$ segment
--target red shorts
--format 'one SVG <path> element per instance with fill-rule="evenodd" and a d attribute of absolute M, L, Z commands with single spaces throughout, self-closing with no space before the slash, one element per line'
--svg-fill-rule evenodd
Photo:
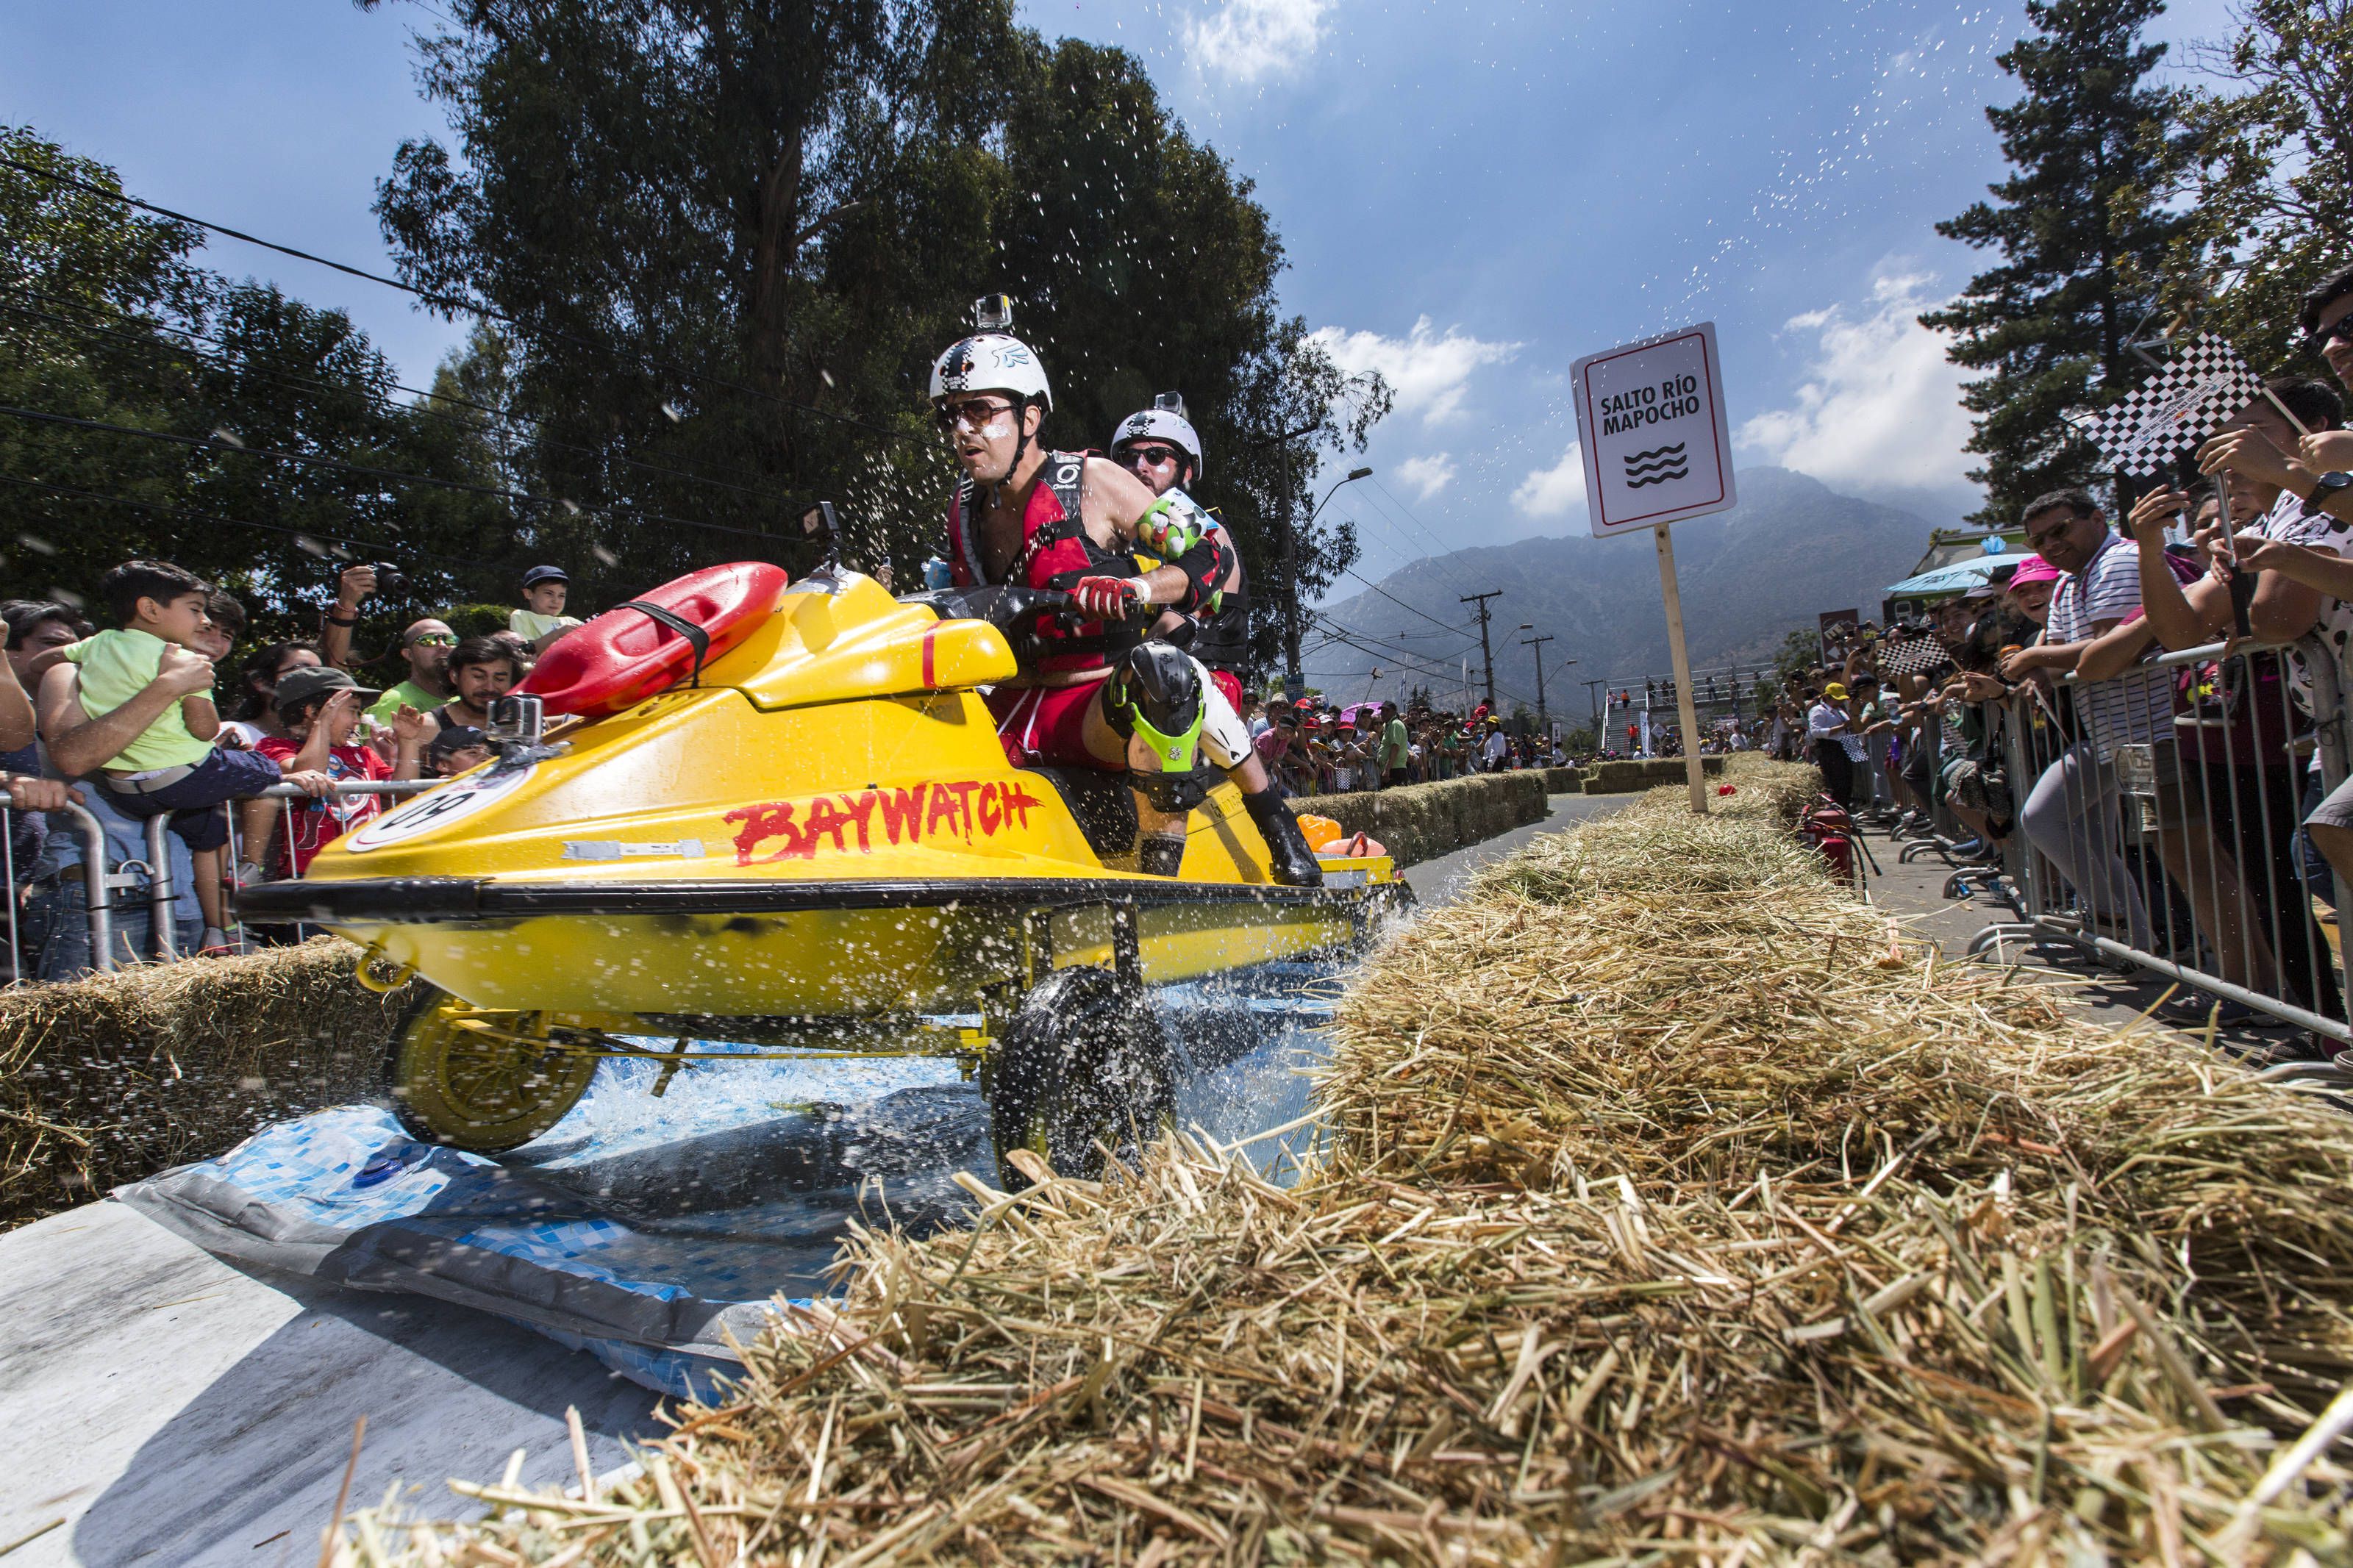
<path fill-rule="evenodd" d="M 1086 710 L 1103 688 L 1100 681 L 1068 687 L 996 688 L 987 695 L 986 703 L 997 722 L 999 735 L 1010 762 L 1017 766 L 1042 763 L 1104 769 L 1109 766 L 1090 753 L 1083 740 Z"/>
<path fill-rule="evenodd" d="M 1243 688 L 1238 676 L 1226 669 L 1212 669 L 1208 671 L 1212 681 L 1238 715 L 1242 702 Z"/>

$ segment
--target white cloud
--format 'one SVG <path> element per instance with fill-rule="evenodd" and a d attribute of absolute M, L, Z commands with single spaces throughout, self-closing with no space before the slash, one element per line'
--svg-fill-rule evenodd
<path fill-rule="evenodd" d="M 1372 331 L 1346 332 L 1334 326 L 1319 329 L 1310 336 L 1347 374 L 1378 371 L 1395 391 L 1397 414 L 1419 414 L 1425 425 L 1437 425 L 1460 416 L 1471 375 L 1482 366 L 1510 360 L 1522 345 L 1476 339 L 1451 327 L 1441 335 L 1434 331 L 1430 317 L 1422 316 L 1405 338 L 1387 337 Z"/>
<path fill-rule="evenodd" d="M 1397 465 L 1394 472 L 1401 481 L 1415 488 L 1420 499 L 1427 500 L 1442 489 L 1456 477 L 1457 469 L 1450 453 L 1442 451 L 1433 455 L 1409 458 Z"/>
<path fill-rule="evenodd" d="M 1946 338 L 1917 324 L 1916 316 L 1938 304 L 1926 276 L 1891 271 L 1883 268 L 1873 280 L 1870 300 L 1854 311 L 1839 303 L 1790 319 L 1784 330 L 1814 335 L 1814 350 L 1794 405 L 1751 417 L 1739 427 L 1738 442 L 1775 462 L 1841 488 L 1939 488 L 1961 484 L 1968 460 L 1962 449 L 1970 434 L 1969 418 L 1958 401 L 1964 373 L 1946 359 Z"/>
<path fill-rule="evenodd" d="M 1188 20 L 1184 30 L 1188 57 L 1208 79 L 1252 82 L 1271 75 L 1288 74 L 1302 65 L 1322 38 L 1332 0 L 1226 0 L 1211 16 Z"/>
<path fill-rule="evenodd" d="M 1533 518 L 1558 517 L 1585 503 L 1587 489 L 1579 444 L 1572 442 L 1559 462 L 1550 468 L 1531 470 L 1513 493 L 1512 501 L 1522 513 Z"/>

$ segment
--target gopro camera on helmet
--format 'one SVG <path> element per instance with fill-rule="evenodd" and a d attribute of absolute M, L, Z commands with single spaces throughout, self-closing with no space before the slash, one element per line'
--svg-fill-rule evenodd
<path fill-rule="evenodd" d="M 1181 392 L 1166 392 L 1155 395 L 1152 405 L 1154 409 L 1170 413 L 1181 419 L 1190 419 Z"/>
<path fill-rule="evenodd" d="M 973 316 L 976 328 L 983 331 L 1009 332 L 1013 325 L 1013 304 L 1008 295 L 998 293 L 981 297 L 974 302 Z"/>

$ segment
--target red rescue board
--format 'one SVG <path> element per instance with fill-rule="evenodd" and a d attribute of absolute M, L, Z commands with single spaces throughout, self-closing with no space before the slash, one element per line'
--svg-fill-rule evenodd
<path fill-rule="evenodd" d="M 684 680 L 699 668 L 692 639 L 642 610 L 623 605 L 593 618 L 550 647 L 518 690 L 541 697 L 548 712 L 596 719 L 616 714 Z M 751 636 L 772 610 L 789 580 L 785 570 L 766 563 L 737 563 L 705 569 L 673 581 L 631 603 L 654 605 L 701 629 L 709 641 L 700 665 L 704 668 Z"/>

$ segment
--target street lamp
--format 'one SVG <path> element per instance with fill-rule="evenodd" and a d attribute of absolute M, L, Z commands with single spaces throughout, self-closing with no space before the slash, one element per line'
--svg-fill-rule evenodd
<path fill-rule="evenodd" d="M 1314 521 L 1340 487 L 1370 477 L 1374 471 L 1371 467 L 1359 467 L 1334 484 L 1314 509 L 1302 529 L 1286 528 L 1284 544 L 1285 582 L 1286 585 L 1285 626 L 1286 696 L 1294 701 L 1305 694 L 1301 662 L 1300 598 L 1296 561 L 1298 533 L 1311 529 Z"/>

